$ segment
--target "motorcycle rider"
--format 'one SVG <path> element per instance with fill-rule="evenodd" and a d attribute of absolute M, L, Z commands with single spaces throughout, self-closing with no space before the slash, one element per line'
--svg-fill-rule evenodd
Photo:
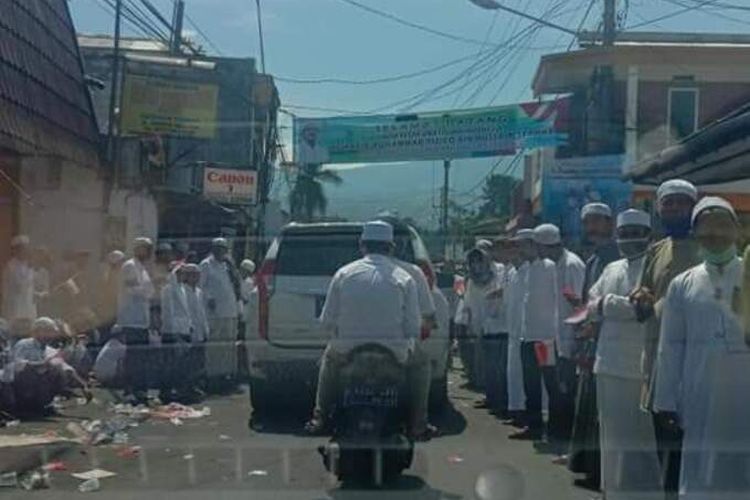
<path fill-rule="evenodd" d="M 347 352 L 358 345 L 373 343 L 384 345 L 393 351 L 401 363 L 408 361 L 420 332 L 421 318 L 415 280 L 391 258 L 394 248 L 394 227 L 382 220 L 365 223 L 360 242 L 360 248 L 364 257 L 341 268 L 335 274 L 329 287 L 320 320 L 325 328 L 332 334 L 321 361 L 315 405 L 312 418 L 305 427 L 310 434 L 320 434 L 326 431 L 332 406 L 336 396 L 336 383 Z"/>

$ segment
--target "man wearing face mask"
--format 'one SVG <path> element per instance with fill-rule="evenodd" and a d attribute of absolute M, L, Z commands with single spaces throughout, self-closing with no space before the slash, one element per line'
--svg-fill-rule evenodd
<path fill-rule="evenodd" d="M 748 438 L 750 434 L 750 405 L 747 399 L 750 386 L 747 375 L 750 370 L 750 350 L 747 346 L 739 313 L 742 291 L 742 262 L 737 256 L 736 242 L 739 238 L 739 223 L 734 209 L 725 199 L 707 196 L 698 202 L 692 213 L 693 234 L 698 244 L 702 262 L 676 277 L 669 286 L 662 308 L 662 323 L 658 349 L 653 407 L 662 426 L 684 431 L 683 451 L 679 483 L 680 498 L 705 500 L 732 497 L 746 497 L 750 480 L 748 468 Z"/>
<path fill-rule="evenodd" d="M 617 218 L 617 244 L 623 258 L 608 265 L 598 280 L 589 291 L 588 316 L 600 324 L 594 368 L 600 429 L 602 489 L 608 499 L 626 498 L 633 499 L 651 495 L 660 490 L 660 476 L 653 424 L 649 415 L 640 410 L 641 351 L 645 333 L 645 327 L 637 321 L 636 309 L 629 297 L 640 277 L 651 231 L 650 215 L 642 211 L 630 209 L 619 214 Z"/>
<path fill-rule="evenodd" d="M 648 410 L 652 410 L 654 381 L 656 377 L 655 362 L 662 318 L 662 309 L 667 290 L 674 277 L 700 262 L 697 244 L 690 235 L 691 215 L 698 197 L 697 189 L 689 182 L 679 179 L 673 179 L 665 182 L 658 187 L 657 194 L 658 211 L 666 237 L 652 245 L 646 254 L 639 288 L 634 293 L 632 298 L 637 306 L 639 320 L 646 324 L 646 335 L 643 356 L 644 375 L 641 405 Z M 680 463 L 681 433 L 673 427 L 663 427 L 660 419 L 655 420 L 657 443 L 664 476 L 665 491 L 676 494 L 678 486 Z"/>
<path fill-rule="evenodd" d="M 557 293 L 558 323 L 555 342 L 558 356 L 556 365 L 560 395 L 559 416 L 560 442 L 555 444 L 554 452 L 562 457 L 557 461 L 563 461 L 562 455 L 566 454 L 572 428 L 575 409 L 576 367 L 574 360 L 575 342 L 575 334 L 572 327 L 565 323 L 565 319 L 572 315 L 575 307 L 579 305 L 581 301 L 585 276 L 585 264 L 577 255 L 563 246 L 559 228 L 551 224 L 543 224 L 537 228 L 542 238 L 539 246 L 540 256 L 554 262 L 556 267 L 558 287 Z"/>
<path fill-rule="evenodd" d="M 554 343 L 558 319 L 557 294 L 557 274 L 554 262 L 540 256 L 539 247 L 548 237 L 545 226 L 539 226 L 533 230 L 533 240 L 521 240 L 521 250 L 525 258 L 530 261 L 528 273 L 528 282 L 523 307 L 523 329 L 521 341 L 521 358 L 523 369 L 523 382 L 526 401 L 527 427 L 519 432 L 510 436 L 511 439 L 540 440 L 544 438 L 544 425 L 542 413 L 542 382 L 547 391 L 549 420 L 547 427 L 547 437 L 550 443 L 560 442 L 559 415 L 559 393 L 554 364 Z M 540 351 L 546 353 L 545 359 L 541 359 Z"/>
<path fill-rule="evenodd" d="M 596 333 L 594 325 L 590 324 L 586 330 L 577 332 L 581 337 L 576 354 L 579 361 L 579 377 L 576 395 L 575 412 L 568 466 L 572 472 L 585 474 L 585 478 L 575 481 L 577 485 L 595 489 L 599 488 L 600 476 L 598 414 L 596 400 L 596 389 L 593 368 L 596 350 Z M 582 208 L 581 216 L 585 239 L 594 245 L 594 251 L 587 261 L 583 292 L 583 303 L 588 303 L 588 291 L 599 278 L 605 267 L 612 262 L 620 258 L 619 251 L 613 237 L 614 224 L 610 207 L 602 203 L 589 203 Z"/>

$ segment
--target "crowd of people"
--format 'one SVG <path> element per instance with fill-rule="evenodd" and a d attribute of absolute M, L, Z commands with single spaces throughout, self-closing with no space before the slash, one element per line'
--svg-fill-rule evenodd
<path fill-rule="evenodd" d="M 719 197 L 700 197 L 697 189 L 687 181 L 677 179 L 664 182 L 656 193 L 659 222 L 665 237 L 658 239 L 650 214 L 632 208 L 616 214 L 604 203 L 590 203 L 581 210 L 585 238 L 595 246 L 586 262 L 564 246 L 559 229 L 551 223 L 517 231 L 513 237 L 479 241 L 467 256 L 467 284 L 456 315 L 460 338 L 478 338 L 462 354 L 470 378 L 481 379 L 487 398 L 478 404 L 519 429 L 510 439 L 533 440 L 537 449 L 555 454 L 554 461 L 584 476 L 576 481 L 603 491 L 607 499 L 653 498 L 656 491 L 668 498 L 713 499 L 719 493 L 747 493 L 750 488 L 750 403 L 744 398 L 750 388 L 750 338 L 743 317 L 747 317 L 748 290 L 743 290 L 743 264 L 739 254 L 740 224 L 732 204 Z"/>
<path fill-rule="evenodd" d="M 19 235 L 11 241 L 11 257 L 2 274 L 2 318 L 0 322 L 0 411 L 8 418 L 43 415 L 55 411 L 53 404 L 55 396 L 71 396 L 79 389 L 89 399 L 92 383 L 111 389 L 120 401 L 146 405 L 151 389 L 158 390 L 161 402 L 195 402 L 208 393 L 226 393 L 234 391 L 240 382 L 241 367 L 238 361 L 238 342 L 244 335 L 244 315 L 254 289 L 254 262 L 246 260 L 236 267 L 230 254 L 228 241 L 223 238 L 213 239 L 208 257 L 202 260 L 185 246 L 160 243 L 157 247 L 148 237 L 134 239 L 130 258 L 120 250 L 109 252 L 99 272 L 92 272 L 89 252 L 71 252 L 57 267 L 46 248 L 33 248 L 28 237 Z"/>

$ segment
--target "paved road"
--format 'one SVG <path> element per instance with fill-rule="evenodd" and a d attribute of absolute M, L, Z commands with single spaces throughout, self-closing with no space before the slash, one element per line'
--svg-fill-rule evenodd
<path fill-rule="evenodd" d="M 146 421 L 131 432 L 131 442 L 142 447 L 139 457 L 121 458 L 111 446 L 69 450 L 62 457 L 71 471 L 82 471 L 97 467 L 116 472 L 118 476 L 102 480 L 102 490 L 97 495 L 112 498 L 147 498 L 157 494 L 163 498 L 273 498 L 314 499 L 383 498 L 383 491 L 341 490 L 324 469 L 315 448 L 326 440 L 301 435 L 303 416 L 284 415 L 266 422 L 263 429 L 254 432 L 247 428 L 248 404 L 246 395 L 207 400 L 212 416 L 175 426 L 167 421 Z M 471 407 L 478 395 L 463 388 L 458 373 L 452 373 L 450 389 L 453 406 L 439 422 L 445 434 L 431 442 L 418 444 L 414 465 L 398 483 L 389 488 L 388 497 L 427 500 L 473 498 L 478 476 L 483 475 L 480 488 L 493 492 L 498 500 L 532 499 L 583 500 L 597 495 L 572 487 L 572 476 L 562 467 L 551 464 L 550 457 L 536 453 L 529 442 L 513 442 L 506 438 L 513 429 L 501 425 L 493 416 Z M 31 492 L 0 490 L 4 498 L 70 498 L 79 496 L 76 489 L 79 481 L 70 477 L 67 471 L 52 474 L 52 490 Z M 102 406 L 96 409 L 89 407 L 72 407 L 64 412 L 65 416 L 48 422 L 25 423 L 11 431 L 31 433 L 64 428 L 67 422 L 96 414 L 107 416 Z"/>

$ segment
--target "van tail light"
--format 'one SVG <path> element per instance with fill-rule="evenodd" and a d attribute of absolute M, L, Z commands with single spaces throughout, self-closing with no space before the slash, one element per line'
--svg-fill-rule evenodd
<path fill-rule="evenodd" d="M 431 265 L 426 261 L 421 260 L 417 262 L 418 267 L 421 269 L 427 280 L 430 290 L 434 288 L 436 280 L 435 274 L 433 270 Z"/>
<path fill-rule="evenodd" d="M 262 265 L 258 273 L 256 282 L 258 293 L 258 334 L 261 339 L 267 340 L 269 336 L 269 313 L 270 299 L 272 292 L 272 282 L 275 271 L 275 260 L 266 260 Z"/>

